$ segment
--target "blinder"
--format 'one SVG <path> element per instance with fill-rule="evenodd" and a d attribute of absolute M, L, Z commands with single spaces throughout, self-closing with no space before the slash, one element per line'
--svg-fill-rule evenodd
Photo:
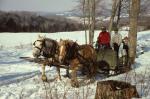
<path fill-rule="evenodd" d="M 33 44 L 35 49 L 36 47 L 40 52 L 41 53 L 44 45 L 45 45 L 44 41 L 45 43 L 45 39 L 43 40 L 36 40 Z M 42 42 L 42 46 L 41 44 L 42 47 L 41 48 L 35 45 L 36 42 Z"/>

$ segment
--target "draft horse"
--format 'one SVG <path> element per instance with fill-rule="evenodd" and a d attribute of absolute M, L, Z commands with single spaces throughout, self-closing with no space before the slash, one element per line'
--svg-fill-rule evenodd
<path fill-rule="evenodd" d="M 42 77 L 41 77 L 43 81 L 47 81 L 47 78 L 45 72 L 45 68 L 47 64 L 51 65 L 49 64 L 58 60 L 57 56 L 58 58 L 57 52 L 58 54 L 58 45 L 57 41 L 53 40 L 49 38 L 47 38 L 43 36 L 38 35 L 38 39 L 33 43 L 33 51 L 32 53 L 35 58 L 37 58 L 41 56 L 43 56 L 45 59 L 46 60 L 44 64 L 43 62 L 42 69 Z M 55 67 L 57 68 L 58 79 L 61 80 L 60 72 L 60 68 L 59 67 Z M 50 63 L 47 63 L 48 62 Z"/>
<path fill-rule="evenodd" d="M 59 62 L 62 64 L 68 64 L 68 67 L 69 65 L 72 71 L 71 74 L 71 85 L 74 87 L 79 87 L 79 83 L 77 79 L 77 71 L 83 69 L 81 70 L 86 70 L 87 72 L 87 77 L 90 78 L 94 77 L 96 73 L 96 67 L 95 63 L 96 59 L 96 53 L 94 49 L 91 45 L 79 45 L 75 42 L 70 40 L 60 40 L 59 45 L 59 55 L 58 53 L 59 58 Z M 67 76 L 69 72 L 67 69 Z"/>

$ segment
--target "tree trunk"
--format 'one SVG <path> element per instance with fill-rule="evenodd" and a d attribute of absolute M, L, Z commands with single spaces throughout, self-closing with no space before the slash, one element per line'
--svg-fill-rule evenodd
<path fill-rule="evenodd" d="M 95 24 L 95 0 L 92 0 L 91 3 L 91 7 L 92 5 L 91 10 L 91 32 L 90 37 L 91 35 L 90 39 L 91 38 L 90 44 L 93 45 L 94 34 Z"/>
<path fill-rule="evenodd" d="M 88 23 L 89 35 L 89 45 L 91 42 L 91 0 L 88 0 Z"/>
<path fill-rule="evenodd" d="M 140 0 L 131 0 L 132 2 L 130 8 L 130 28 L 128 36 L 129 36 L 129 55 L 131 64 L 133 64 L 135 60 L 136 54 L 137 39 L 137 27 L 138 23 L 137 25 L 138 21 L 138 17 L 140 8 Z"/>
<path fill-rule="evenodd" d="M 86 17 L 86 11 L 85 10 L 86 2 L 87 1 L 83 0 L 83 10 L 82 8 L 83 11 L 84 23 L 85 37 L 85 42 L 87 45 L 87 32 L 86 21 L 85 23 L 86 19 L 85 21 Z"/>
<path fill-rule="evenodd" d="M 111 32 L 112 30 L 112 28 L 114 21 L 115 16 L 120 3 L 120 0 L 113 0 L 112 10 L 112 14 L 110 20 L 109 27 L 108 31 Z"/>
<path fill-rule="evenodd" d="M 134 97 L 135 98 L 139 98 L 139 95 L 136 89 L 136 86 L 131 85 L 130 83 L 118 81 L 112 80 L 109 80 L 105 81 L 97 82 L 97 86 L 96 90 L 95 99 L 130 99 Z"/>
<path fill-rule="evenodd" d="M 121 5 L 122 1 L 123 0 L 119 0 L 118 10 L 117 11 L 117 15 L 116 26 L 119 27 L 119 24 L 121 12 L 121 8 L 122 4 Z"/>

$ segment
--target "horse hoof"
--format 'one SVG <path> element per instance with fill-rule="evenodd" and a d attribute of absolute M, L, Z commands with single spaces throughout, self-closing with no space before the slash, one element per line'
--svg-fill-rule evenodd
<path fill-rule="evenodd" d="M 56 81 L 62 81 L 61 77 L 56 77 Z"/>
<path fill-rule="evenodd" d="M 42 75 L 42 81 L 47 82 L 47 78 L 46 75 Z"/>
<path fill-rule="evenodd" d="M 71 82 L 71 86 L 77 88 L 79 88 L 79 84 L 76 82 Z"/>
<path fill-rule="evenodd" d="M 60 81 L 62 81 L 62 79 L 60 78 L 57 79 Z"/>

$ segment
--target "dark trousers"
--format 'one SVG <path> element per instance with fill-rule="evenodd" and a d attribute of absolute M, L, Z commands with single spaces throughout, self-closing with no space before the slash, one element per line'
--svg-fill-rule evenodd
<path fill-rule="evenodd" d="M 118 56 L 119 51 L 119 47 L 120 47 L 117 43 L 113 43 L 114 51 L 115 51 L 117 55 L 117 59 L 119 58 L 119 54 Z"/>
<path fill-rule="evenodd" d="M 125 48 L 127 55 L 125 64 L 127 65 L 129 61 L 129 50 L 128 52 L 129 48 L 128 45 L 124 44 L 123 47 L 124 50 Z"/>
<path fill-rule="evenodd" d="M 105 44 L 99 44 L 98 49 L 110 49 L 111 48 L 109 43 Z"/>
<path fill-rule="evenodd" d="M 127 53 L 127 57 L 129 57 L 129 53 L 128 50 L 129 50 L 128 45 L 125 45 L 124 43 L 123 48 L 124 49 L 125 49 Z"/>

